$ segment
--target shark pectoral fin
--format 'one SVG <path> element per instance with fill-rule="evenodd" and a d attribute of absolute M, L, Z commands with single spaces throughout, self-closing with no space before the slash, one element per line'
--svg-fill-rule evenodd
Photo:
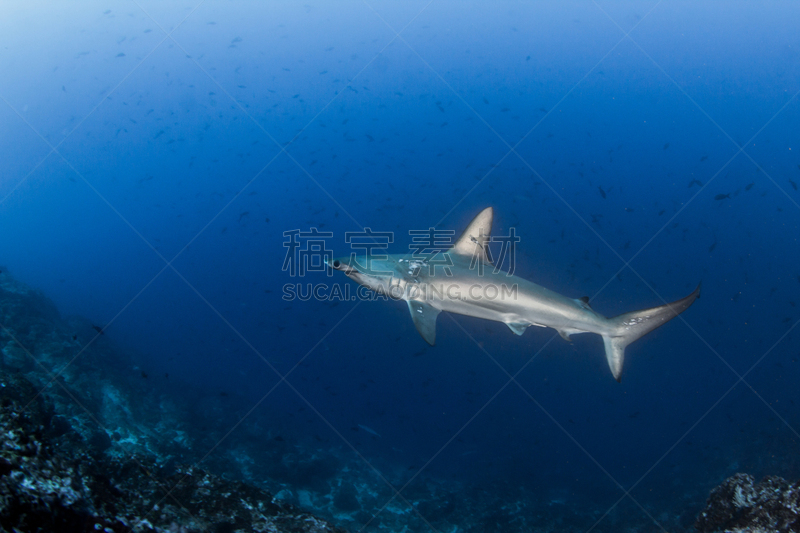
<path fill-rule="evenodd" d="M 517 335 L 523 335 L 526 329 L 530 324 L 528 323 L 505 323 L 511 330 L 511 331 Z"/>
<path fill-rule="evenodd" d="M 424 302 L 409 300 L 408 305 L 411 316 L 417 330 L 425 341 L 432 346 L 435 345 L 436 331 L 436 319 L 441 311 Z"/>
<path fill-rule="evenodd" d="M 567 332 L 563 330 L 557 330 L 561 337 L 568 342 L 571 342 L 570 334 Z"/>

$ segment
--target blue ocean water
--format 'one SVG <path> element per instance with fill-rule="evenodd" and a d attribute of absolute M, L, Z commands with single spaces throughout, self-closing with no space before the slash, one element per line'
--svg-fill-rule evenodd
<path fill-rule="evenodd" d="M 348 529 L 441 530 L 444 521 L 460 530 L 491 531 L 494 522 L 521 516 L 530 529 L 564 520 L 578 529 L 609 531 L 644 523 L 647 527 L 688 528 L 709 490 L 733 472 L 800 477 L 798 306 L 800 302 L 800 142 L 800 37 L 800 11 L 791 1 L 766 4 L 669 1 L 528 3 L 431 1 L 168 2 L 3 3 L 0 13 L 0 263 L 17 279 L 44 292 L 63 314 L 84 316 L 129 355 L 108 363 L 108 373 L 146 377 L 151 388 L 214 406 L 213 416 L 231 435 L 194 452 L 206 460 L 238 454 L 264 469 L 275 457 L 258 451 L 277 435 L 299 455 L 320 461 L 302 475 L 230 473 L 284 489 Z M 453 230 L 456 237 L 485 206 L 495 208 L 494 235 L 517 233 L 513 273 L 575 299 L 586 295 L 606 317 L 679 299 L 703 282 L 702 296 L 686 313 L 629 347 L 620 384 L 609 373 L 599 336 L 577 334 L 569 344 L 551 329 L 531 328 L 519 338 L 503 324 L 454 315 L 439 316 L 435 348 L 416 333 L 405 302 L 328 299 L 331 288 L 357 285 L 318 261 L 354 251 L 347 235 L 391 231 L 390 253 L 413 250 L 413 230 Z M 359 505 L 382 490 L 362 515 L 330 503 L 344 481 L 357 484 Z M 496 516 L 474 516 L 422 504 L 437 499 L 495 508 Z M 324 284 L 318 298 L 296 291 Z"/>

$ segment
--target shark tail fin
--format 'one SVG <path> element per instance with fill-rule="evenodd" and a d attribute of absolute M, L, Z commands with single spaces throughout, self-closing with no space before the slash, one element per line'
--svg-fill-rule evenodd
<path fill-rule="evenodd" d="M 608 364 L 614 378 L 620 382 L 625 349 L 628 345 L 664 324 L 690 307 L 699 296 L 701 287 L 699 284 L 692 293 L 681 299 L 668 304 L 652 308 L 622 314 L 608 319 L 611 327 L 609 332 L 602 335 Z"/>

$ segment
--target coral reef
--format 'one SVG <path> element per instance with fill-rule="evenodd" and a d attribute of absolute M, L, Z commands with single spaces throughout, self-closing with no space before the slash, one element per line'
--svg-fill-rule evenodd
<path fill-rule="evenodd" d="M 705 507 L 696 520 L 695 527 L 699 533 L 727 532 L 734 533 L 779 533 L 800 531 L 800 483 L 791 483 L 777 476 L 768 476 L 756 485 L 751 475 L 739 473 L 724 481 L 721 485 L 712 490 Z"/>

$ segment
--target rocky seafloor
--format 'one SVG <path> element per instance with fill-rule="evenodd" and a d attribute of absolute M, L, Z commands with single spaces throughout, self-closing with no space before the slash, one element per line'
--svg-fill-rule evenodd
<path fill-rule="evenodd" d="M 695 522 L 695 529 L 700 533 L 714 533 L 718 532 L 747 533 L 800 532 L 800 482 L 791 483 L 777 476 L 767 476 L 757 484 L 750 474 L 740 473 L 730 477 L 712 491 L 705 507 Z"/>
<path fill-rule="evenodd" d="M 276 501 L 268 492 L 240 482 L 227 480 L 201 469 L 164 466 L 148 455 L 104 453 L 111 444 L 101 437 L 84 439 L 54 411 L 52 404 L 25 378 L 4 374 L 0 384 L 0 528 L 5 531 L 36 531 L 175 532 L 236 531 L 334 533 L 342 530 L 292 505 Z"/>
<path fill-rule="evenodd" d="M 83 318 L 63 318 L 44 295 L 14 280 L 4 269 L 0 269 L 0 532 L 55 531 L 261 532 L 416 531 L 503 533 L 559 531 L 583 531 L 606 511 L 589 501 L 569 501 L 508 488 L 463 486 L 456 482 L 423 477 L 398 500 L 386 480 L 399 487 L 403 473 L 393 473 L 391 465 L 381 465 L 382 478 L 346 450 L 294 435 L 266 420 L 249 421 L 234 445 L 220 446 L 230 429 L 231 398 L 156 385 L 132 358 Z M 757 485 L 751 476 L 737 474 L 712 491 L 704 510 L 699 490 L 685 492 L 685 511 L 659 520 L 671 531 L 723 532 L 769 532 L 798 531 L 798 486 L 771 476 Z M 619 511 L 610 514 L 596 531 L 657 531 L 646 519 L 632 520 Z"/>
<path fill-rule="evenodd" d="M 132 381 L 108 379 L 101 370 L 115 353 L 108 344 L 86 342 L 100 334 L 80 319 L 62 320 L 53 305 L 43 295 L 13 280 L 6 272 L 0 272 L 0 530 L 9 532 L 50 531 L 162 532 L 249 531 L 276 532 L 343 532 L 338 528 L 289 502 L 278 500 L 266 490 L 198 468 L 182 423 L 171 416 L 168 396 L 153 393 L 152 387 Z"/>

